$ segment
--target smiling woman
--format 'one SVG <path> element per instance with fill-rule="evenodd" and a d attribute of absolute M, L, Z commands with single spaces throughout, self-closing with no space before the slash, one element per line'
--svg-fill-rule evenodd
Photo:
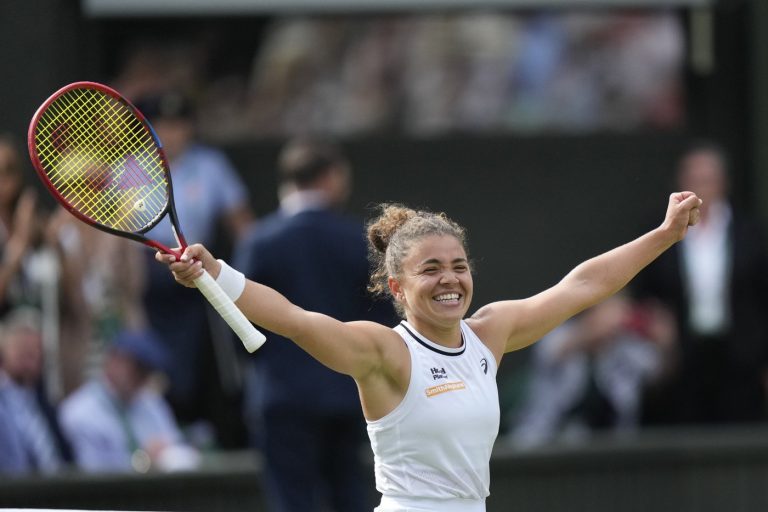
<path fill-rule="evenodd" d="M 686 235 L 687 227 L 698 222 L 700 199 L 690 191 L 671 194 L 665 218 L 659 227 L 630 242 L 580 264 L 554 286 L 527 299 L 493 302 L 465 319 L 474 292 L 464 229 L 444 214 L 410 209 L 401 205 L 382 204 L 380 216 L 369 223 L 369 250 L 376 268 L 371 278 L 370 291 L 391 296 L 405 320 L 393 328 L 366 321 L 343 322 L 298 307 L 273 289 L 248 280 L 212 255 L 201 244 L 188 247 L 178 261 L 175 256 L 159 253 L 156 260 L 168 264 L 178 282 L 189 287 L 204 269 L 220 279 L 243 282 L 233 299 L 249 320 L 290 339 L 327 367 L 350 376 L 356 381 L 374 455 L 377 489 L 383 496 L 377 512 L 429 511 L 454 512 L 483 512 L 490 485 L 489 460 L 499 426 L 499 404 L 495 376 L 504 353 L 530 345 L 566 319 L 614 294 L 628 283 L 641 269 Z"/>
<path fill-rule="evenodd" d="M 460 319 L 466 313 L 471 299 L 473 286 L 466 246 L 465 229 L 444 215 L 414 210 L 395 203 L 381 206 L 382 214 L 369 225 L 370 256 L 376 267 L 371 277 L 370 292 L 377 295 L 391 295 L 395 300 L 395 307 L 402 317 L 406 317 L 406 290 L 394 276 L 410 275 L 416 279 L 408 283 L 418 284 L 424 293 L 431 294 L 429 300 L 455 307 L 460 306 Z M 417 248 L 413 247 L 416 241 L 421 242 Z M 416 297 L 412 296 L 411 302 L 415 303 Z"/>

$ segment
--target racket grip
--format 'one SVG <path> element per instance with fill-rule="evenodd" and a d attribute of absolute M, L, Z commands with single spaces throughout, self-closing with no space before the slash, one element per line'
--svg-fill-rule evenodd
<path fill-rule="evenodd" d="M 241 340 L 247 351 L 251 353 L 258 349 L 266 340 L 265 336 L 255 328 L 252 324 L 225 293 L 217 282 L 203 269 L 203 274 L 194 281 L 196 286 Z"/>

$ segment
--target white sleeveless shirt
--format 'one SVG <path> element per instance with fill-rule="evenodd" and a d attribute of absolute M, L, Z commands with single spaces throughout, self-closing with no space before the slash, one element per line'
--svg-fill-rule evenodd
<path fill-rule="evenodd" d="M 492 354 L 465 322 L 461 320 L 462 344 L 459 348 L 446 348 L 427 339 L 415 331 L 409 323 L 403 322 L 395 328 L 407 345 L 411 359 L 411 373 L 409 387 L 402 402 L 383 418 L 366 423 L 373 450 L 377 490 L 383 494 L 382 504 L 376 511 L 417 510 L 466 511 L 485 511 L 484 501 L 489 494 L 489 463 L 493 444 L 498 433 L 500 416 L 496 375 L 496 362 Z"/>

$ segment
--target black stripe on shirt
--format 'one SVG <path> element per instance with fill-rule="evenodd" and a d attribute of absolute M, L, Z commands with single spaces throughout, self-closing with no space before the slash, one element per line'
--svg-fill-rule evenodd
<path fill-rule="evenodd" d="M 461 351 L 454 352 L 450 352 L 441 350 L 431 345 L 426 343 L 422 340 L 420 336 L 411 331 L 405 323 L 401 321 L 401 324 L 403 327 L 413 339 L 426 348 L 442 355 L 449 356 L 458 356 L 464 353 L 466 349 L 466 341 L 464 337 L 463 330 L 461 331 L 462 347 Z"/>

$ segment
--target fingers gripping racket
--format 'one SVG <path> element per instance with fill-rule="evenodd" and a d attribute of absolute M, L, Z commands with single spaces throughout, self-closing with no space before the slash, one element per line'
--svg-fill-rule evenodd
<path fill-rule="evenodd" d="M 148 238 L 144 235 L 167 215 L 182 252 L 187 245 L 179 225 L 174 205 L 170 171 L 161 142 L 148 121 L 128 100 L 109 87 L 94 82 L 78 82 L 66 86 L 56 92 L 41 105 L 31 121 L 28 134 L 28 146 L 32 162 L 39 176 L 58 202 L 83 222 L 108 233 L 141 242 L 148 246 L 169 254 L 181 255 L 159 242 Z M 247 319 L 211 276 L 205 271 L 194 283 L 239 337 L 248 351 L 253 352 L 263 344 L 265 337 Z"/>

